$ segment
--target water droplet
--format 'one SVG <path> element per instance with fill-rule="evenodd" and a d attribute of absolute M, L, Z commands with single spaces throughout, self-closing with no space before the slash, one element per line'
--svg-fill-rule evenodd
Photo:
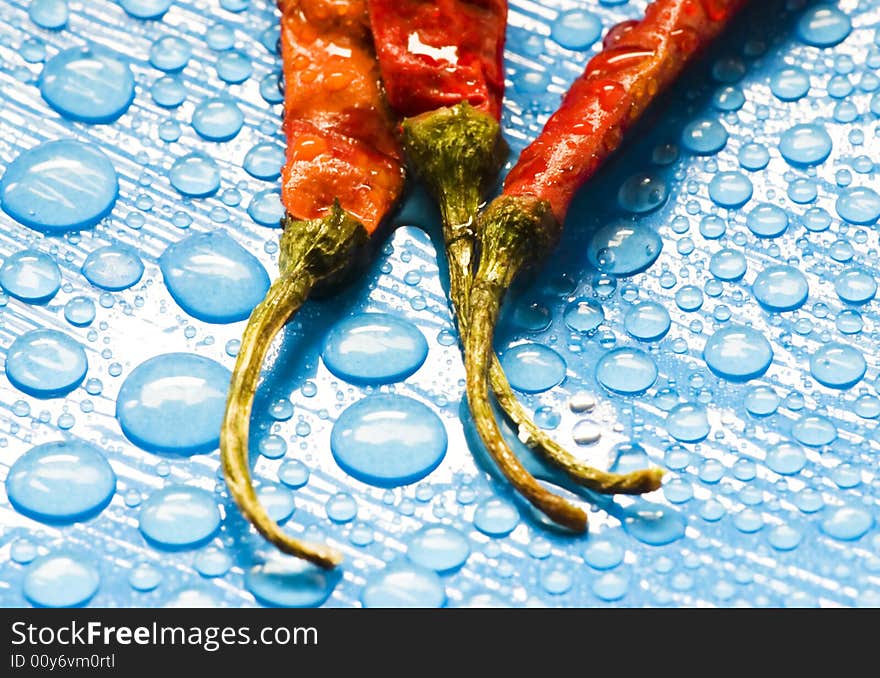
<path fill-rule="evenodd" d="M 285 159 L 284 148 L 274 143 L 265 142 L 257 144 L 250 149 L 246 155 L 242 165 L 246 172 L 255 178 L 267 181 L 275 181 L 280 175 L 280 171 Z"/>
<path fill-rule="evenodd" d="M 637 349 L 623 347 L 607 352 L 600 359 L 596 368 L 596 379 L 603 386 L 613 392 L 628 395 L 633 395 L 645 392 L 653 385 L 657 378 L 658 374 L 657 366 L 649 355 Z"/>
<path fill-rule="evenodd" d="M 705 155 L 710 155 L 719 151 L 727 144 L 728 134 L 724 127 L 717 121 L 712 119 L 701 119 L 688 124 L 682 132 L 682 146 L 694 154 Z"/>
<path fill-rule="evenodd" d="M 624 554 L 624 549 L 617 542 L 608 539 L 591 537 L 588 541 L 583 553 L 585 562 L 591 567 L 597 570 L 607 570 L 615 568 L 623 562 Z"/>
<path fill-rule="evenodd" d="M 412 398 L 394 395 L 373 395 L 356 402 L 343 411 L 333 427 L 330 444 L 333 456 L 343 470 L 357 479 L 379 487 L 392 487 L 413 483 L 425 477 L 439 465 L 445 454 L 447 446 L 447 435 L 442 422 L 432 410 Z"/>
<path fill-rule="evenodd" d="M 676 510 L 666 506 L 639 499 L 623 510 L 624 517 L 623 522 L 624 528 L 628 534 L 643 543 L 654 546 L 662 546 L 682 538 L 685 534 L 686 520 L 683 514 Z"/>
<path fill-rule="evenodd" d="M 806 277 L 797 269 L 791 266 L 780 265 L 768 267 L 758 274 L 752 286 L 753 294 L 760 305 L 767 310 L 775 312 L 791 311 L 801 307 L 808 298 L 809 289 Z"/>
<path fill-rule="evenodd" d="M 351 494 L 344 492 L 339 492 L 330 497 L 325 504 L 325 510 L 329 519 L 334 522 L 342 524 L 350 522 L 356 518 L 358 513 L 358 505 L 356 500 Z"/>
<path fill-rule="evenodd" d="M 365 608 L 439 608 L 445 606 L 446 596 L 444 586 L 436 573 L 426 568 L 402 562 L 397 562 L 389 565 L 384 569 L 368 579 L 361 593 L 360 599 Z"/>
<path fill-rule="evenodd" d="M 765 146 L 754 142 L 750 142 L 742 145 L 737 157 L 741 167 L 749 171 L 757 171 L 763 169 L 768 165 L 770 158 L 769 152 Z"/>
<path fill-rule="evenodd" d="M 144 272 L 144 266 L 137 252 L 132 248 L 121 245 L 114 245 L 100 248 L 89 254 L 84 263 L 81 270 L 86 279 L 95 286 L 105 290 L 118 291 L 126 289 L 136 284 L 141 278 Z"/>
<path fill-rule="evenodd" d="M 296 489 L 300 488 L 307 484 L 310 474 L 309 468 L 300 461 L 295 459 L 286 461 L 282 463 L 278 470 L 278 479 L 287 486 Z"/>
<path fill-rule="evenodd" d="M 602 29 L 602 24 L 599 18 L 593 13 L 582 10 L 571 10 L 560 14 L 551 25 L 551 36 L 553 40 L 566 49 L 575 50 L 585 50 L 595 43 L 600 37 Z"/>
<path fill-rule="evenodd" d="M 566 325 L 573 331 L 585 334 L 589 334 L 595 331 L 603 321 L 605 316 L 603 308 L 599 303 L 585 297 L 579 297 L 571 302 L 566 308 L 564 312 L 564 320 Z"/>
<path fill-rule="evenodd" d="M 759 385 L 753 387 L 747 391 L 744 402 L 747 411 L 754 416 L 768 416 L 776 412 L 780 402 L 780 398 L 772 388 L 764 385 Z"/>
<path fill-rule="evenodd" d="M 232 557 L 226 552 L 216 548 L 209 547 L 200 551 L 196 555 L 193 563 L 196 570 L 204 577 L 211 578 L 224 576 L 232 566 Z"/>
<path fill-rule="evenodd" d="M 244 586 L 261 604 L 276 607 L 303 608 L 318 607 L 328 599 L 341 578 L 340 572 L 323 570 L 299 558 L 274 553 L 267 562 L 255 566 L 245 573 Z"/>
<path fill-rule="evenodd" d="M 31 0 L 28 9 L 29 18 L 39 27 L 49 30 L 58 30 L 65 26 L 69 17 L 69 10 L 66 0 Z"/>
<path fill-rule="evenodd" d="M 738 281 L 745 275 L 747 268 L 747 261 L 742 252 L 733 249 L 725 248 L 714 253 L 710 260 L 709 269 L 713 276 L 723 281 L 732 282 Z"/>
<path fill-rule="evenodd" d="M 210 157 L 200 152 L 194 152 L 177 159 L 173 164 L 169 172 L 169 179 L 171 184 L 177 191 L 186 196 L 197 197 L 206 197 L 216 193 L 220 185 L 220 171 L 215 161 Z"/>
<path fill-rule="evenodd" d="M 591 587 L 594 595 L 604 601 L 611 602 L 619 600 L 625 596 L 628 591 L 629 585 L 629 578 L 622 574 L 615 572 L 610 572 L 602 575 L 594 580 Z"/>
<path fill-rule="evenodd" d="M 0 201 L 5 212 L 24 225 L 42 231 L 52 233 L 89 228 L 97 223 L 112 210 L 118 194 L 117 174 L 111 162 L 101 150 L 94 146 L 71 140 L 60 140 L 47 142 L 23 152 L 9 164 L 0 184 Z"/>
<path fill-rule="evenodd" d="M 40 398 L 52 398 L 64 395 L 78 387 L 84 379 L 88 365 L 85 351 L 79 343 L 67 335 L 54 330 L 43 329 L 29 331 L 17 338 L 8 349 L 5 368 L 7 376 L 12 385 L 25 393 Z"/>
<path fill-rule="evenodd" d="M 28 568 L 23 581 L 23 594 L 34 606 L 56 608 L 83 606 L 94 596 L 100 586 L 100 576 L 97 569 L 78 555 L 58 554 L 51 554 L 34 560 Z"/>
<path fill-rule="evenodd" d="M 778 206 L 766 203 L 759 205 L 750 211 L 747 217 L 746 223 L 749 229 L 757 236 L 763 238 L 773 238 L 783 234 L 788 227 L 789 222 L 787 213 Z"/>
<path fill-rule="evenodd" d="M 705 406 L 693 403 L 683 403 L 674 407 L 667 415 L 665 426 L 668 433 L 677 440 L 687 443 L 696 443 L 705 439 L 711 430 Z"/>
<path fill-rule="evenodd" d="M 221 230 L 207 233 L 193 235 L 168 247 L 159 259 L 160 269 L 169 292 L 174 299 L 187 313 L 200 320 L 211 323 L 229 323 L 247 319 L 256 305 L 262 300 L 270 285 L 268 274 L 258 259 Z"/>
<path fill-rule="evenodd" d="M 265 509 L 270 518 L 278 524 L 284 524 L 293 514 L 296 507 L 293 493 L 285 487 L 277 484 L 263 482 L 256 490 L 258 500 Z"/>
<path fill-rule="evenodd" d="M 814 165 L 822 163 L 829 155 L 832 149 L 832 141 L 830 136 L 823 126 L 817 123 L 796 124 L 781 134 L 779 145 L 779 150 L 784 159 L 794 166 Z"/>
<path fill-rule="evenodd" d="M 796 474 L 803 469 L 806 463 L 806 456 L 802 448 L 797 445 L 787 442 L 783 442 L 772 446 L 767 450 L 766 461 L 767 466 L 773 471 L 782 475 L 792 475 Z"/>
<path fill-rule="evenodd" d="M 745 381 L 759 377 L 765 373 L 772 362 L 773 352 L 771 345 L 761 333 L 749 327 L 738 325 L 730 325 L 718 330 L 707 340 L 702 354 L 707 365 L 717 376 L 733 381 Z"/>
<path fill-rule="evenodd" d="M 657 260 L 662 249 L 662 241 L 652 229 L 633 223 L 621 222 L 605 226 L 595 233 L 590 243 L 587 253 L 590 263 L 599 270 L 615 276 L 622 277 L 633 275 L 646 269 Z"/>
<path fill-rule="evenodd" d="M 79 441 L 74 440 L 67 442 L 55 442 L 42 444 L 32 448 L 13 463 L 6 478 L 6 490 L 10 503 L 21 513 L 37 520 L 48 523 L 70 523 L 89 519 L 102 511 L 110 501 L 115 491 L 116 477 L 105 457 L 96 448 Z"/>
<path fill-rule="evenodd" d="M 818 47 L 829 47 L 838 44 L 848 36 L 852 28 L 851 19 L 842 11 L 831 4 L 819 4 L 807 8 L 798 21 L 796 29 L 798 37 L 806 44 Z"/>
<path fill-rule="evenodd" d="M 247 208 L 248 215 L 258 224 L 264 226 L 279 228 L 281 220 L 285 215 L 285 211 L 281 201 L 280 192 L 276 189 L 269 189 L 256 193 Z"/>
<path fill-rule="evenodd" d="M 655 302 L 642 302 L 632 307 L 627 313 L 624 319 L 624 327 L 630 335 L 642 341 L 656 341 L 665 336 L 671 327 L 671 319 L 664 306 Z"/>
<path fill-rule="evenodd" d="M 807 415 L 796 421 L 792 427 L 792 435 L 796 440 L 804 445 L 815 447 L 821 447 L 831 443 L 837 438 L 837 431 L 833 422 L 826 418 L 818 415 Z"/>
<path fill-rule="evenodd" d="M 0 269 L 0 287 L 11 296 L 28 303 L 44 304 L 51 300 L 58 292 L 61 282 L 61 273 L 54 259 L 48 255 L 34 250 L 22 250 L 7 257 Z"/>
<path fill-rule="evenodd" d="M 167 72 L 176 72 L 182 70 L 188 62 L 192 54 L 192 49 L 190 45 L 185 39 L 178 36 L 170 35 L 158 39 L 152 44 L 149 54 L 150 63 L 159 70 Z"/>
<path fill-rule="evenodd" d="M 140 563 L 133 568 L 129 575 L 128 580 L 131 587 L 137 591 L 144 592 L 148 592 L 157 588 L 161 582 L 163 577 L 161 571 L 148 563 Z"/>
<path fill-rule="evenodd" d="M 247 80 L 252 73 L 253 69 L 251 62 L 245 54 L 237 51 L 227 51 L 216 58 L 215 66 L 218 77 L 225 82 L 231 84 L 239 84 Z"/>
<path fill-rule="evenodd" d="M 853 541 L 858 539 L 868 532 L 874 525 L 874 519 L 868 511 L 860 507 L 848 506 L 843 506 L 833 510 L 831 514 L 821 522 L 821 528 L 824 533 L 833 538 L 844 541 Z"/>
<path fill-rule="evenodd" d="M 837 343 L 830 343 L 819 348 L 810 356 L 810 370 L 813 377 L 822 384 L 831 388 L 842 389 L 847 389 L 859 382 L 865 374 L 866 368 L 865 358 L 859 350 L 853 346 Z"/>
<path fill-rule="evenodd" d="M 225 407 L 226 394 L 231 376 L 229 370 L 214 361 L 204 357 L 185 353 L 170 353 L 154 357 L 142 363 L 132 371 L 121 387 L 117 401 L 116 416 L 124 433 L 133 443 L 149 451 L 162 453 L 191 454 L 209 452 L 217 447 L 219 440 L 219 431 Z"/>
<path fill-rule="evenodd" d="M 751 199 L 753 192 L 753 185 L 749 178 L 740 172 L 734 171 L 716 173 L 709 185 L 709 196 L 718 206 L 733 209 L 741 207 Z"/>
<path fill-rule="evenodd" d="M 146 20 L 152 20 L 161 18 L 167 11 L 172 4 L 173 0 L 119 0 L 119 3 L 128 14 L 135 18 Z"/>
<path fill-rule="evenodd" d="M 520 515 L 515 505 L 507 501 L 495 497 L 484 501 L 476 508 L 473 519 L 474 525 L 479 531 L 491 537 L 504 537 L 511 533 L 520 521 Z"/>
<path fill-rule="evenodd" d="M 146 539 L 157 548 L 174 550 L 196 548 L 211 540 L 219 529 L 221 517 L 215 499 L 212 494 L 202 489 L 183 485 L 174 485 L 156 491 L 143 503 L 139 516 L 139 528 Z"/>
<path fill-rule="evenodd" d="M 850 223 L 858 225 L 873 225 L 880 216 L 880 196 L 872 189 L 864 187 L 853 187 L 840 195 L 835 203 L 836 211 L 840 217 Z"/>
<path fill-rule="evenodd" d="M 566 364 L 560 355 L 548 347 L 538 344 L 524 343 L 507 350 L 501 355 L 501 363 L 511 385 L 514 389 L 527 393 L 538 393 L 548 390 L 562 382 L 565 377 Z"/>
<path fill-rule="evenodd" d="M 801 68 L 796 66 L 789 66 L 775 71 L 771 74 L 770 85 L 771 92 L 778 98 L 783 101 L 795 101 L 805 96 L 808 92 L 810 88 L 810 83 L 808 73 Z"/>
<path fill-rule="evenodd" d="M 470 546 L 466 536 L 452 526 L 428 526 L 424 527 L 413 535 L 408 542 L 407 555 L 410 560 L 418 565 L 435 571 L 442 574 L 456 571 L 464 565 L 470 553 Z"/>
<path fill-rule="evenodd" d="M 150 92 L 155 103 L 160 106 L 166 108 L 175 108 L 181 105 L 185 100 L 188 93 L 185 86 L 178 77 L 168 76 L 163 76 L 155 81 L 151 87 Z"/>
<path fill-rule="evenodd" d="M 801 543 L 803 536 L 799 530 L 787 525 L 778 525 L 771 530 L 767 535 L 768 541 L 773 548 L 779 551 L 789 551 L 793 550 Z"/>
<path fill-rule="evenodd" d="M 668 197 L 668 187 L 662 177 L 646 173 L 638 173 L 631 176 L 622 184 L 618 194 L 618 202 L 622 209 L 637 214 L 643 214 L 655 210 L 665 203 Z"/>
<path fill-rule="evenodd" d="M 242 128 L 244 121 L 244 116 L 237 104 L 227 98 L 212 98 L 204 101 L 197 105 L 193 112 L 192 119 L 192 125 L 195 131 L 204 139 L 218 142 L 227 141 L 235 137 Z"/>
<path fill-rule="evenodd" d="M 89 123 L 109 123 L 115 121 L 127 111 L 135 96 L 134 78 L 129 66 L 114 53 L 102 48 L 90 47 L 74 47 L 60 52 L 46 62 L 39 81 L 40 92 L 47 103 L 55 110 L 68 119 Z"/>
<path fill-rule="evenodd" d="M 842 300 L 848 303 L 862 305 L 874 299 L 877 291 L 877 284 L 872 274 L 863 270 L 853 268 L 842 271 L 834 280 L 835 291 Z"/>
<path fill-rule="evenodd" d="M 360 384 L 385 384 L 404 380 L 418 370 L 424 362 L 428 353 L 428 344 L 420 330 L 412 322 L 400 317 L 383 313 L 362 313 L 344 319 L 336 324 L 327 335 L 321 356 L 328 369 L 335 375 L 351 383 Z"/>

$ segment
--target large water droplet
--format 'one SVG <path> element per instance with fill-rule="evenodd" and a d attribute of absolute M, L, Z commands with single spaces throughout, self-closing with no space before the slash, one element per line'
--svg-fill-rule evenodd
<path fill-rule="evenodd" d="M 274 143 L 265 142 L 257 144 L 250 149 L 246 155 L 242 165 L 246 172 L 255 178 L 267 181 L 273 181 L 279 177 L 281 168 L 285 160 L 285 153 L 282 147 Z"/>
<path fill-rule="evenodd" d="M 113 291 L 124 290 L 136 284 L 141 278 L 144 272 L 144 266 L 136 250 L 122 245 L 114 245 L 100 248 L 89 254 L 84 263 L 81 270 L 86 279 L 94 285 L 102 289 Z"/>
<path fill-rule="evenodd" d="M 26 226 L 49 233 L 90 228 L 110 212 L 117 198 L 118 184 L 116 171 L 107 156 L 97 147 L 72 140 L 61 140 L 44 143 L 24 152 L 9 164 L 0 184 L 0 200 L 3 208 L 10 216 Z"/>
<path fill-rule="evenodd" d="M 333 374 L 351 383 L 362 384 L 383 384 L 401 381 L 417 371 L 425 361 L 428 351 L 428 344 L 420 330 L 406 319 L 383 313 L 362 313 L 345 319 L 336 324 L 327 335 L 322 354 L 323 362 Z"/>
<path fill-rule="evenodd" d="M 829 155 L 832 149 L 832 141 L 830 136 L 823 126 L 817 123 L 807 123 L 796 125 L 785 131 L 780 137 L 779 148 L 781 155 L 790 163 L 797 166 L 804 165 L 813 165 L 822 163 Z"/>
<path fill-rule="evenodd" d="M 836 211 L 840 217 L 850 223 L 860 225 L 870 225 L 875 223 L 880 215 L 880 196 L 873 189 L 865 187 L 853 187 L 840 195 L 835 203 Z"/>
<path fill-rule="evenodd" d="M 216 163 L 211 157 L 199 152 L 194 152 L 177 159 L 173 164 L 169 172 L 169 179 L 172 186 L 183 195 L 194 197 L 206 197 L 216 193 L 220 185 L 220 172 Z"/>
<path fill-rule="evenodd" d="M 119 56 L 103 48 L 85 47 L 76 47 L 62 51 L 48 61 L 41 74 L 39 84 L 42 96 L 50 106 L 62 115 L 72 120 L 90 123 L 111 123 L 126 112 L 134 98 L 134 78 L 130 68 Z"/>
<path fill-rule="evenodd" d="M 658 374 L 657 366 L 649 355 L 637 349 L 623 347 L 607 352 L 600 359 L 596 368 L 596 378 L 598 382 L 611 391 L 626 395 L 634 395 L 648 390 L 656 381 Z"/>
<path fill-rule="evenodd" d="M 571 10 L 560 14 L 551 26 L 551 38 L 563 47 L 572 50 L 585 50 L 599 39 L 602 29 L 602 24 L 599 18 L 593 13 L 582 10 Z"/>
<path fill-rule="evenodd" d="M 501 357 L 501 362 L 510 384 L 513 388 L 526 393 L 537 393 L 545 391 L 562 382 L 565 377 L 566 365 L 561 356 L 550 348 L 539 344 L 527 343 L 518 345 L 505 351 Z"/>
<path fill-rule="evenodd" d="M 61 283 L 61 273 L 54 259 L 49 255 L 33 250 L 24 250 L 15 253 L 6 258 L 0 269 L 0 286 L 9 295 L 25 302 L 38 304 L 47 303 L 57 294 Z"/>
<path fill-rule="evenodd" d="M 623 209 L 636 214 L 642 214 L 655 210 L 665 203 L 668 197 L 668 186 L 662 177 L 646 173 L 638 173 L 628 178 L 622 185 L 618 193 L 618 203 Z"/>
<path fill-rule="evenodd" d="M 851 506 L 844 506 L 833 510 L 830 515 L 822 521 L 821 528 L 824 533 L 836 539 L 844 541 L 854 541 L 866 534 L 874 526 L 874 518 L 865 508 Z"/>
<path fill-rule="evenodd" d="M 423 567 L 442 573 L 453 572 L 463 566 L 470 553 L 470 546 L 466 536 L 453 527 L 436 525 L 423 527 L 411 537 L 408 544 L 407 555 L 410 560 Z"/>
<path fill-rule="evenodd" d="M 205 322 L 216 323 L 229 323 L 247 319 L 256 305 L 262 300 L 269 287 L 269 277 L 259 260 L 221 230 L 207 233 L 196 234 L 168 247 L 159 259 L 160 269 L 169 292 L 174 299 L 188 314 Z"/>
<path fill-rule="evenodd" d="M 706 408 L 700 404 L 690 403 L 683 403 L 676 406 L 668 413 L 665 424 L 668 433 L 676 440 L 687 443 L 696 443 L 705 439 L 711 430 L 707 414 Z"/>
<path fill-rule="evenodd" d="M 184 353 L 170 353 L 151 358 L 134 369 L 122 385 L 117 400 L 116 414 L 123 432 L 133 443 L 149 451 L 188 454 L 208 452 L 217 447 L 231 373 L 225 367 L 205 357 Z"/>
<path fill-rule="evenodd" d="M 773 471 L 782 475 L 792 475 L 796 474 L 803 469 L 806 463 L 806 456 L 802 448 L 797 445 L 787 442 L 783 442 L 772 446 L 768 449 L 766 457 L 766 465 Z"/>
<path fill-rule="evenodd" d="M 720 123 L 711 119 L 701 119 L 688 124 L 682 132 L 682 145 L 688 150 L 695 154 L 708 155 L 718 152 L 726 145 L 728 138 L 728 133 Z"/>
<path fill-rule="evenodd" d="M 428 475 L 441 463 L 447 449 L 447 435 L 442 422 L 432 410 L 414 399 L 396 395 L 373 395 L 358 401 L 343 411 L 333 427 L 330 443 L 332 454 L 342 469 L 357 479 L 378 487 L 392 487 L 413 483 Z"/>
<path fill-rule="evenodd" d="M 368 579 L 361 593 L 360 599 L 365 608 L 439 608 L 445 606 L 446 594 L 442 582 L 436 573 L 424 567 L 399 561 L 391 564 Z"/>
<path fill-rule="evenodd" d="M 852 26 L 850 18 L 841 10 L 831 4 L 819 4 L 807 8 L 798 21 L 796 30 L 799 38 L 808 45 L 819 47 L 828 47 L 836 45 L 845 39 L 850 33 Z"/>
<path fill-rule="evenodd" d="M 143 503 L 139 517 L 139 528 L 150 543 L 159 548 L 173 550 L 195 548 L 209 542 L 220 527 L 220 515 L 215 498 L 208 492 L 199 488 L 182 485 L 174 485 L 156 491 Z"/>
<path fill-rule="evenodd" d="M 475 527 L 481 532 L 492 537 L 502 537 L 511 533 L 520 521 L 520 515 L 515 505 L 502 499 L 492 498 L 483 502 L 476 508 L 473 519 Z"/>
<path fill-rule="evenodd" d="M 753 186 L 751 180 L 739 171 L 718 172 L 709 183 L 709 196 L 718 206 L 733 209 L 741 207 L 751 199 L 753 192 Z"/>
<path fill-rule="evenodd" d="M 671 319 L 664 306 L 655 302 L 642 302 L 630 308 L 624 319 L 624 327 L 630 335 L 642 341 L 657 341 L 667 334 L 671 325 Z"/>
<path fill-rule="evenodd" d="M 172 4 L 173 0 L 119 0 L 119 3 L 127 13 L 136 18 L 145 20 L 154 19 L 159 19 L 165 14 Z"/>
<path fill-rule="evenodd" d="M 806 277 L 797 269 L 791 266 L 780 265 L 768 267 L 758 274 L 752 286 L 753 294 L 760 305 L 767 310 L 778 312 L 795 310 L 803 305 L 808 297 L 809 289 Z"/>
<path fill-rule="evenodd" d="M 195 108 L 192 117 L 192 126 L 199 135 L 207 140 L 220 142 L 230 140 L 238 134 L 244 124 L 244 117 L 239 107 L 233 101 L 223 98 L 216 98 L 203 101 Z"/>
<path fill-rule="evenodd" d="M 37 520 L 49 523 L 69 523 L 88 519 L 99 513 L 110 502 L 116 487 L 116 476 L 106 459 L 97 449 L 83 442 L 73 440 L 68 442 L 55 442 L 42 444 L 32 448 L 16 460 L 9 470 L 6 480 L 6 489 L 9 500 L 18 511 Z"/>
<path fill-rule="evenodd" d="M 834 280 L 834 288 L 839 297 L 847 303 L 861 305 L 873 300 L 877 291 L 877 284 L 872 274 L 864 270 L 853 268 L 842 271 Z"/>
<path fill-rule="evenodd" d="M 255 566 L 245 573 L 244 586 L 261 603 L 268 606 L 298 608 L 318 607 L 328 599 L 341 577 L 341 572 L 323 570 L 299 558 L 278 554 L 274 554 L 267 562 Z"/>
<path fill-rule="evenodd" d="M 813 377 L 822 384 L 831 388 L 847 389 L 859 382 L 865 374 L 866 368 L 866 362 L 864 357 L 858 349 L 849 345 L 838 343 L 831 343 L 822 346 L 811 355 L 810 362 L 810 370 Z"/>
<path fill-rule="evenodd" d="M 707 365 L 717 376 L 733 381 L 746 381 L 763 375 L 772 363 L 773 351 L 771 345 L 761 333 L 749 327 L 737 325 L 730 325 L 715 332 L 706 342 L 703 353 Z"/>
<path fill-rule="evenodd" d="M 788 227 L 789 221 L 787 213 L 782 209 L 775 205 L 765 203 L 759 205 L 750 211 L 747 217 L 746 223 L 749 229 L 757 236 L 763 238 L 773 238 L 783 234 Z"/>
<path fill-rule="evenodd" d="M 564 312 L 564 320 L 566 325 L 573 331 L 586 334 L 592 333 L 597 329 L 604 319 L 604 311 L 601 305 L 593 300 L 585 297 L 581 297 L 572 301 L 566 308 Z"/>
<path fill-rule="evenodd" d="M 54 330 L 43 329 L 29 331 L 17 338 L 12 344 L 7 352 L 5 369 L 9 381 L 18 389 L 30 395 L 40 398 L 52 398 L 62 396 L 77 388 L 85 377 L 88 365 L 85 351 L 79 343 L 67 335 Z"/>
<path fill-rule="evenodd" d="M 88 602 L 98 590 L 100 583 L 100 575 L 95 567 L 78 556 L 65 554 L 51 554 L 32 561 L 25 575 L 23 586 L 23 595 L 33 604 L 40 607 L 60 608 L 81 606 Z"/>
<path fill-rule="evenodd" d="M 668 544 L 685 536 L 686 518 L 678 511 L 669 507 L 639 499 L 623 510 L 623 523 L 625 531 L 638 540 L 648 545 L 657 546 Z"/>
<path fill-rule="evenodd" d="M 28 14 L 30 19 L 39 27 L 49 30 L 57 30 L 65 26 L 69 17 L 69 10 L 66 0 L 32 0 L 28 7 Z"/>
<path fill-rule="evenodd" d="M 604 226 L 595 233 L 590 243 L 587 253 L 590 263 L 601 271 L 620 277 L 632 275 L 647 269 L 659 256 L 662 249 L 662 241 L 652 229 L 637 224 L 623 222 Z"/>

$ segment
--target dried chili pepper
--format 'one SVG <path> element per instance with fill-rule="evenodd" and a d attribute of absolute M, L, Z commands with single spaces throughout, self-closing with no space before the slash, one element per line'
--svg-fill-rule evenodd
<path fill-rule="evenodd" d="M 602 162 L 619 146 L 625 131 L 660 93 L 668 87 L 697 52 L 711 42 L 743 5 L 746 0 L 657 0 L 648 5 L 642 21 L 628 21 L 612 28 L 605 37 L 602 51 L 593 57 L 565 96 L 559 109 L 547 122 L 538 138 L 525 149 L 506 179 L 502 195 L 493 201 L 480 218 L 481 258 L 470 292 L 468 332 L 464 336 L 468 400 L 477 430 L 495 458 L 514 456 L 502 438 L 488 402 L 488 377 L 491 363 L 493 334 L 504 294 L 521 268 L 538 262 L 557 243 L 568 206 L 578 188 L 595 173 Z M 576 529 L 586 526 L 557 497 L 531 492 L 525 484 L 521 490 L 535 506 L 560 522 Z M 646 483 L 659 482 L 659 471 L 644 471 Z"/>
<path fill-rule="evenodd" d="M 280 242 L 279 276 L 249 318 L 234 369 L 221 434 L 221 456 L 227 487 L 244 515 L 262 535 L 281 550 L 327 568 L 337 565 L 340 554 L 322 545 L 299 541 L 282 530 L 260 505 L 253 487 L 248 458 L 248 433 L 251 410 L 262 364 L 275 336 L 317 286 L 333 285 L 345 277 L 369 238 L 396 203 L 404 184 L 402 153 L 396 134 L 396 123 L 384 100 L 369 28 L 366 0 L 290 0 L 281 2 L 281 49 L 285 81 L 284 128 L 289 143 L 282 173 L 282 201 L 286 210 Z"/>
<path fill-rule="evenodd" d="M 383 80 L 392 106 L 403 115 L 411 116 L 403 122 L 404 144 L 409 156 L 440 204 L 449 270 L 450 296 L 457 313 L 460 334 L 466 337 L 470 281 L 478 237 L 476 215 L 485 191 L 494 181 L 506 150 L 500 136 L 499 119 L 503 94 L 503 50 L 507 3 L 497 0 L 442 0 L 434 3 L 423 0 L 370 0 L 370 13 Z M 491 385 L 501 409 L 512 421 L 527 444 L 568 474 L 574 481 L 596 491 L 637 493 L 657 489 L 660 476 L 655 472 L 639 472 L 623 475 L 603 472 L 583 464 L 535 425 L 513 392 L 494 354 L 490 366 Z M 551 494 L 540 486 L 513 455 L 492 455 L 502 472 L 522 492 L 545 496 Z M 568 523 L 585 524 L 586 514 L 567 503 Z"/>

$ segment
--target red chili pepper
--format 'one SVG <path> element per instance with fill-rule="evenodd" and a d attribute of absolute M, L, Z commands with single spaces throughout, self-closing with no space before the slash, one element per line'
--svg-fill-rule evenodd
<path fill-rule="evenodd" d="M 507 10 L 507 3 L 501 0 L 370 0 L 370 16 L 376 47 L 389 102 L 403 116 L 414 116 L 443 107 L 459 105 L 462 101 L 499 119 L 504 88 L 503 49 Z"/>
<path fill-rule="evenodd" d="M 414 116 L 403 121 L 405 147 L 418 172 L 424 177 L 440 203 L 449 269 L 450 295 L 457 313 L 460 334 L 466 337 L 470 281 L 479 233 L 476 215 L 486 187 L 494 181 L 501 153 L 500 130 L 496 120 L 500 115 L 503 92 L 503 49 L 507 3 L 494 0 L 469 1 L 370 0 L 370 13 L 382 75 L 391 104 L 403 115 Z M 623 475 L 602 472 L 577 460 L 532 421 L 512 390 L 496 357 L 491 357 L 490 378 L 497 402 L 530 447 L 560 468 L 576 482 L 595 491 L 607 493 L 638 493 L 656 489 L 661 476 L 655 471 Z M 496 454 L 502 448 L 495 441 L 483 440 L 502 474 L 523 494 L 544 497 L 544 504 L 552 503 L 552 494 L 538 484 L 513 454 Z M 550 517 L 578 529 L 586 524 L 586 513 L 570 504 L 561 501 L 562 512 Z"/>
<path fill-rule="evenodd" d="M 648 5 L 642 21 L 629 21 L 612 28 L 605 38 L 603 50 L 590 60 L 582 76 L 573 84 L 556 113 L 549 119 L 539 137 L 525 149 L 506 179 L 502 195 L 491 203 L 481 218 L 481 260 L 471 288 L 469 328 L 464 338 L 468 402 L 477 429 L 495 458 L 514 456 L 503 440 L 488 403 L 488 375 L 491 363 L 493 334 L 503 296 L 520 269 L 541 259 L 557 242 L 568 206 L 578 188 L 595 173 L 600 164 L 619 146 L 624 133 L 652 101 L 670 85 L 695 54 L 712 41 L 746 1 L 742 0 L 658 0 Z M 583 529 L 586 522 L 557 496 L 521 490 L 536 507 L 574 529 Z M 644 471 L 659 483 L 659 471 Z"/>
<path fill-rule="evenodd" d="M 279 276 L 248 319 L 234 369 L 220 438 L 221 456 L 227 487 L 244 515 L 263 536 L 283 551 L 330 569 L 341 561 L 339 553 L 322 545 L 302 542 L 283 531 L 260 504 L 252 485 L 248 455 L 248 427 L 261 367 L 274 337 L 305 301 L 315 286 L 331 284 L 344 277 L 371 235 L 395 205 L 404 185 L 402 151 L 396 133 L 396 124 L 383 98 L 378 67 L 372 46 L 365 0 L 292 0 L 281 2 L 281 48 L 285 78 L 285 132 L 289 141 L 283 175 L 282 199 L 287 212 L 280 241 Z"/>

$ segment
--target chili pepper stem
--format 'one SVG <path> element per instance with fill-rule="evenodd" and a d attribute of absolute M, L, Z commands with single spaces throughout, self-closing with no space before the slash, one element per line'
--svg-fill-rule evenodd
<path fill-rule="evenodd" d="M 440 207 L 450 280 L 450 294 L 463 343 L 468 331 L 470 286 L 479 225 L 476 216 L 489 179 L 496 175 L 506 149 L 500 138 L 500 127 L 495 119 L 465 103 L 453 107 L 440 109 L 404 120 L 404 143 L 409 156 L 437 199 Z M 490 382 L 500 407 L 518 428 L 526 444 L 562 470 L 579 484 L 596 492 L 638 494 L 658 489 L 663 472 L 656 469 L 620 474 L 604 472 L 582 463 L 537 427 L 514 394 L 496 356 L 491 354 L 489 369 Z"/>
<path fill-rule="evenodd" d="M 325 569 L 333 568 L 341 562 L 341 554 L 323 545 L 300 541 L 285 532 L 267 513 L 256 496 L 250 471 L 248 442 L 251 412 L 262 366 L 274 338 L 306 300 L 316 284 L 334 280 L 344 274 L 369 236 L 363 226 L 343 211 L 337 202 L 326 217 L 308 221 L 301 221 L 285 218 L 280 244 L 279 266 L 281 274 L 271 286 L 264 299 L 252 312 L 244 332 L 233 373 L 220 436 L 221 459 L 225 480 L 230 493 L 243 514 L 259 533 L 285 553 L 303 558 Z"/>

